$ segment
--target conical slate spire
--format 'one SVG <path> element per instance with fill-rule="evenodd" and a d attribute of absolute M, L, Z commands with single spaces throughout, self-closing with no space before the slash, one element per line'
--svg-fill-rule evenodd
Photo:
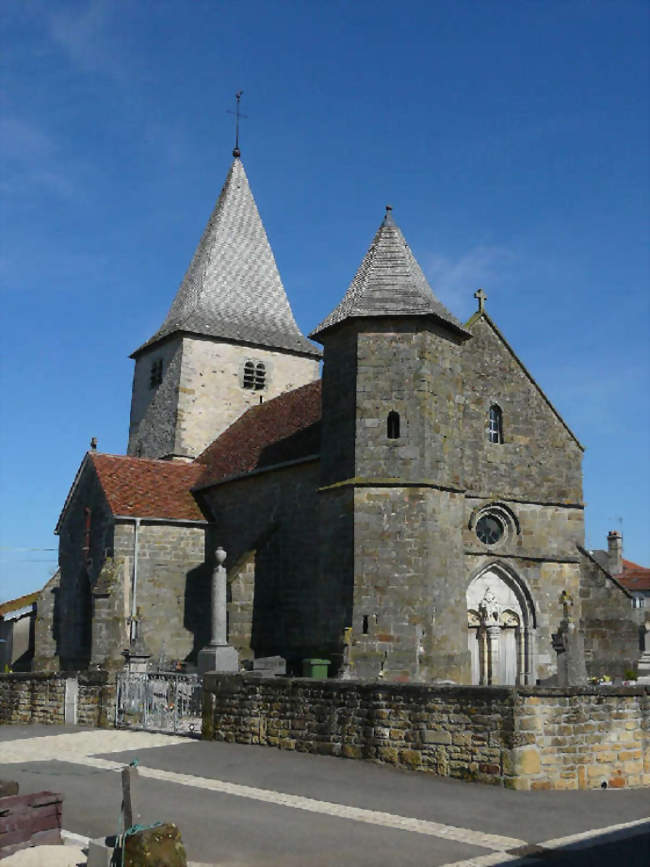
<path fill-rule="evenodd" d="M 460 323 L 442 304 L 434 295 L 428 282 L 405 240 L 401 231 L 392 218 L 392 209 L 387 205 L 385 216 L 357 272 L 341 302 L 319 325 L 310 335 L 313 339 L 327 329 L 350 318 L 390 316 L 433 316 L 462 334 L 466 333 Z"/>
<path fill-rule="evenodd" d="M 185 332 L 291 350 L 317 356 L 321 353 L 301 333 L 294 319 L 263 224 L 250 188 L 242 162 L 237 156 L 232 164 L 221 193 L 164 323 L 155 335 L 133 354 L 175 332 Z"/>

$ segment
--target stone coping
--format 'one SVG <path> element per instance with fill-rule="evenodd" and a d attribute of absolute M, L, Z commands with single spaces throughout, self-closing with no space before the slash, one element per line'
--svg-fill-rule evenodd
<path fill-rule="evenodd" d="M 0 673 L 0 682 L 9 680 L 18 681 L 26 681 L 35 680 L 39 681 L 56 680 L 65 680 L 71 678 L 78 678 L 82 682 L 93 684 L 104 684 L 110 679 L 110 673 L 103 670 L 74 670 L 64 672 L 60 671 L 54 672 L 45 671 L 27 672 L 4 672 Z"/>
<path fill-rule="evenodd" d="M 385 692 L 417 692 L 452 694 L 512 698 L 516 696 L 557 697 L 584 695 L 606 695 L 635 696 L 650 694 L 650 684 L 640 684 L 635 686 L 590 685 L 569 687 L 549 686 L 493 686 L 449 684 L 385 682 L 358 680 L 351 679 L 347 680 L 306 678 L 277 676 L 272 678 L 256 675 L 254 671 L 243 674 L 209 673 L 204 674 L 204 688 L 209 689 L 218 684 L 234 687 L 238 684 L 254 682 L 280 689 L 289 689 L 294 684 L 298 686 L 314 685 L 326 690 L 345 690 L 349 689 Z"/>

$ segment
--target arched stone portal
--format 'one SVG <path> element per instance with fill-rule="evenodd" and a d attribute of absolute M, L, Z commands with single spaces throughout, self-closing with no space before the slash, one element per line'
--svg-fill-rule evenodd
<path fill-rule="evenodd" d="M 472 684 L 526 684 L 532 682 L 532 641 L 535 623 L 533 606 L 528 591 L 517 576 L 498 565 L 493 565 L 483 570 L 471 581 L 467 590 L 468 632 L 468 645 L 471 656 Z"/>

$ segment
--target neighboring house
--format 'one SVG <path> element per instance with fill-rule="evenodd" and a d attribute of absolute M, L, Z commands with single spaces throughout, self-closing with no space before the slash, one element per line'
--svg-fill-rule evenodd
<path fill-rule="evenodd" d="M 591 552 L 592 556 L 633 595 L 636 608 L 650 607 L 650 602 L 645 601 L 650 599 L 650 569 L 623 558 L 623 541 L 622 534 L 618 531 L 610 531 L 607 538 L 608 544 L 607 550 L 600 549 Z"/>
<path fill-rule="evenodd" d="M 28 671 L 31 667 L 34 650 L 34 627 L 36 615 L 38 592 L 34 592 L 0 604 L 0 671 Z"/>
<path fill-rule="evenodd" d="M 650 568 L 643 567 L 628 560 L 623 559 L 623 570 L 617 577 L 621 584 L 632 593 L 639 608 L 643 607 L 650 608 Z"/>
<path fill-rule="evenodd" d="M 39 665 L 120 667 L 125 648 L 138 637 L 158 664 L 180 661 L 192 665 L 209 636 L 210 576 L 217 544 L 227 550 L 229 640 L 244 662 L 260 656 L 283 655 L 294 674 L 304 657 L 330 658 L 332 675 L 342 672 L 344 652 L 351 675 L 400 681 L 452 680 L 463 683 L 550 683 L 558 671 L 552 639 L 571 599 L 573 617 L 583 630 L 589 670 L 621 674 L 638 659 L 638 630 L 630 592 L 584 548 L 583 448 L 485 310 L 485 292 L 477 291 L 478 311 L 463 325 L 436 297 L 389 210 L 341 302 L 312 333 L 322 352 L 298 330 L 240 158 L 236 154 L 220 196 L 163 326 L 136 351 L 128 457 L 88 452 L 74 481 L 58 523 L 60 580 Z"/>

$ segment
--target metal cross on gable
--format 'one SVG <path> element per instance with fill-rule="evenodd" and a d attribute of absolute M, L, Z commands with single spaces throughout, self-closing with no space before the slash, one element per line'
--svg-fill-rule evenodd
<path fill-rule="evenodd" d="M 235 146 L 232 153 L 234 157 L 240 157 L 241 153 L 239 147 L 239 124 L 240 118 L 246 118 L 247 115 L 240 113 L 240 100 L 244 90 L 241 90 L 235 93 L 236 104 L 236 108 L 234 112 L 229 110 L 226 112 L 235 116 L 236 120 L 235 137 Z"/>
<path fill-rule="evenodd" d="M 473 297 L 477 299 L 479 304 L 478 312 L 484 312 L 485 300 L 487 299 L 487 295 L 481 287 L 475 292 Z"/>

